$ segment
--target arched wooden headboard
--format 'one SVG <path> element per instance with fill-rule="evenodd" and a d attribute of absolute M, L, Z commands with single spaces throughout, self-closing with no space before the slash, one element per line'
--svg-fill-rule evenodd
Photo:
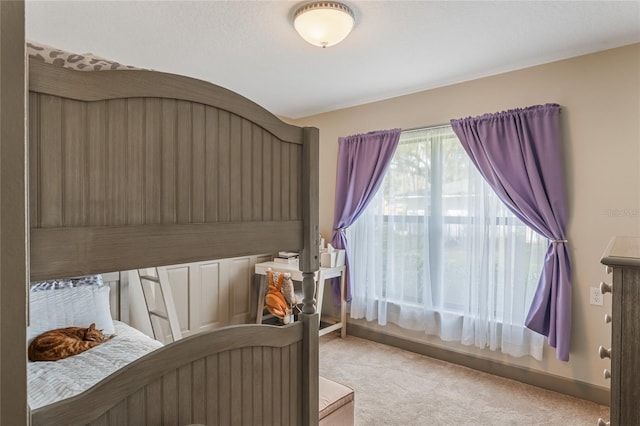
<path fill-rule="evenodd" d="M 303 227 L 317 228 L 317 221 L 312 224 L 309 200 L 317 200 L 317 129 L 296 127 L 283 122 L 256 104 L 226 89 L 201 81 L 179 76 L 141 70 L 90 72 L 79 72 L 31 60 L 30 69 L 29 121 L 31 257 L 31 278 L 35 280 L 200 260 L 279 250 L 302 250 L 305 246 Z"/>

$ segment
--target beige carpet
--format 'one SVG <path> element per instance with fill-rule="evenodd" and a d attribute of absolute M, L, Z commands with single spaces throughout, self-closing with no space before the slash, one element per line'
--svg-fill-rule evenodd
<path fill-rule="evenodd" d="M 598 417 L 609 418 L 608 407 L 477 371 L 388 346 L 349 336 L 342 340 L 335 333 L 320 338 L 320 375 L 349 386 L 355 390 L 355 417 L 357 426 L 398 425 L 406 426 L 421 425 L 543 425 L 580 426 L 597 424 Z"/>

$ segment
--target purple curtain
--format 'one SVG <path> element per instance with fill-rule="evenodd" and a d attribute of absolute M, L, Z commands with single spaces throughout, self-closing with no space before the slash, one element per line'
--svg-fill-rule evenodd
<path fill-rule="evenodd" d="M 347 250 L 348 245 L 345 231 L 362 213 L 373 198 L 379 188 L 399 141 L 401 129 L 393 129 L 384 131 L 376 131 L 363 134 L 339 138 L 338 142 L 339 146 L 337 164 L 336 191 L 333 230 L 331 243 L 334 248 Z M 349 264 L 349 258 L 345 256 L 347 272 L 345 289 L 347 301 L 351 301 L 351 294 Z M 333 280 L 332 285 L 335 303 L 340 304 L 340 293 L 339 280 Z"/>
<path fill-rule="evenodd" d="M 487 114 L 479 117 L 451 120 L 452 127 L 472 161 L 500 198 L 516 216 L 533 229 L 551 241 L 545 256 L 543 269 L 538 284 L 525 324 L 530 329 L 548 337 L 549 344 L 556 349 L 557 359 L 569 361 L 571 314 L 571 263 L 565 239 L 567 216 L 567 209 L 560 138 L 560 106 L 555 104 L 546 104 L 494 114 Z"/>

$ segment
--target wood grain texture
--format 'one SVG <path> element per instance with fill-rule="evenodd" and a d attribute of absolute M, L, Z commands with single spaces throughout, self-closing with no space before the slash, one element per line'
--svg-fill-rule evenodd
<path fill-rule="evenodd" d="M 95 226 L 101 226 L 107 224 L 106 213 L 107 199 L 105 195 L 107 191 L 106 170 L 106 164 L 105 159 L 107 154 L 106 139 L 106 114 L 107 106 L 105 102 L 94 102 L 87 105 L 88 111 L 87 119 L 93 124 L 87 126 L 87 146 L 88 156 L 87 163 L 88 172 L 87 176 L 88 182 L 88 200 L 86 220 Z M 38 192 L 51 190 L 55 191 L 55 184 L 48 188 L 44 181 L 40 180 L 37 182 L 44 182 L 38 187 Z M 46 226 L 40 221 L 37 223 L 32 223 L 32 228 Z M 42 125 L 41 130 L 46 132 L 46 127 Z M 35 136 L 30 134 L 30 139 L 33 140 Z M 38 147 L 38 141 L 35 141 L 35 146 Z"/>
<path fill-rule="evenodd" d="M 319 324 L 319 316 L 317 312 L 313 314 L 302 314 L 302 321 L 304 328 L 304 338 L 302 342 L 302 361 L 304 370 L 301 376 L 301 384 L 302 388 L 301 397 L 302 413 L 303 415 L 301 424 L 308 425 L 315 425 L 318 423 L 319 407 L 319 340 L 318 334 Z"/>
<path fill-rule="evenodd" d="M 51 235 L 60 235 L 60 228 L 70 228 L 69 235 L 77 236 L 76 228 L 111 227 L 140 227 L 148 225 L 202 224 L 271 221 L 299 223 L 302 219 L 304 196 L 302 182 L 306 173 L 302 163 L 302 146 L 281 141 L 263 129 L 237 116 L 213 107 L 168 99 L 113 99 L 88 103 L 33 92 L 31 96 L 32 113 L 39 123 L 32 131 L 30 145 L 33 160 L 30 164 L 32 203 L 31 226 L 34 230 L 32 266 L 32 279 L 54 278 L 88 271 L 86 264 L 89 259 L 76 250 L 63 247 L 58 255 L 54 254 L 54 240 L 39 247 L 46 238 L 41 230 L 56 229 Z M 282 234 L 268 250 L 297 250 L 303 248 L 299 239 Z M 207 259 L 203 256 L 181 255 L 175 258 L 167 253 L 156 260 L 162 264 Z M 233 253 L 248 254 L 237 250 L 227 253 L 221 245 L 213 250 L 207 249 L 206 257 L 218 252 L 223 258 Z M 250 232 L 260 240 L 274 237 L 273 231 L 254 229 Z M 143 263 L 128 262 L 133 268 L 152 266 L 144 255 Z M 53 258 L 41 257 L 42 250 L 50 250 Z M 120 250 L 123 244 L 110 248 Z M 65 261 L 59 257 L 69 253 Z M 192 245 L 204 246 L 195 240 Z M 256 245 L 255 253 L 262 250 Z"/>
<path fill-rule="evenodd" d="M 611 239 L 601 259 L 601 263 L 612 267 L 615 266 L 622 266 L 626 268 L 640 268 L 640 237 L 628 237 L 619 236 L 611 238 Z"/>
<path fill-rule="evenodd" d="M 29 93 L 29 136 L 29 144 L 28 148 L 29 156 L 29 212 L 30 213 L 29 226 L 36 226 L 38 222 L 39 208 L 38 202 L 39 198 L 38 191 L 38 187 L 40 168 L 39 164 L 40 160 L 40 151 L 37 143 L 40 139 L 39 131 L 40 129 L 39 103 L 40 97 L 34 93 Z"/>
<path fill-rule="evenodd" d="M 226 89 L 189 78 L 147 71 L 79 72 L 31 61 L 30 78 L 30 166 L 31 280 L 35 280 L 184 263 L 285 250 L 301 251 L 308 295 L 310 278 L 318 268 L 318 129 L 289 126 L 258 105 Z M 318 315 L 303 315 L 303 321 L 286 327 L 244 326 L 192 335 L 134 362 L 78 397 L 34 411 L 33 424 L 189 424 L 275 424 L 312 425 L 317 423 L 318 387 Z M 249 288 L 236 288 L 234 294 L 237 320 L 246 320 L 253 304 L 243 305 Z M 69 409 L 80 404 L 88 410 Z"/>
<path fill-rule="evenodd" d="M 31 227 L 36 228 L 191 223 L 233 222 L 260 220 L 301 220 L 302 172 L 300 161 L 302 146 L 280 140 L 250 122 L 228 112 L 172 99 L 113 99 L 88 104 L 33 92 L 31 96 L 31 112 L 38 125 L 32 124 L 29 150 L 34 159 L 30 164 L 32 203 Z"/>
<path fill-rule="evenodd" d="M 640 303 L 640 237 L 613 237 L 610 242 L 601 260 L 603 264 L 613 268 L 612 284 L 611 361 L 610 371 L 611 375 L 610 412 L 612 425 L 638 424 L 638 411 L 637 402 L 640 398 L 640 355 L 640 315 L 637 310 Z"/>
<path fill-rule="evenodd" d="M 186 77 L 159 72 L 135 70 L 92 72 L 82 72 L 60 67 L 29 59 L 30 90 L 62 97 L 86 101 L 137 97 L 148 98 L 166 98 L 183 100 L 208 105 L 213 105 L 247 119 L 266 129 L 280 139 L 295 143 L 302 141 L 301 128 L 285 123 L 257 104 L 229 90 L 210 83 Z"/>
<path fill-rule="evenodd" d="M 31 281 L 132 269 L 240 256 L 258 253 L 274 253 L 286 246 L 295 249 L 302 248 L 301 221 L 289 222 L 243 222 L 237 223 L 146 225 L 140 226 L 31 229 Z"/>
<path fill-rule="evenodd" d="M 83 394 L 33 411 L 33 425 L 76 424 L 86 424 L 102 417 L 106 418 L 108 423 L 116 421 L 120 424 L 157 424 L 158 415 L 154 410 L 162 414 L 161 424 L 187 424 L 196 420 L 195 412 L 207 414 L 204 424 L 211 425 L 252 424 L 254 418 L 259 419 L 259 424 L 281 424 L 283 410 L 295 419 L 302 415 L 300 406 L 291 408 L 289 401 L 278 398 L 277 407 L 268 417 L 267 399 L 255 401 L 251 398 L 245 399 L 245 395 L 252 395 L 250 387 L 263 388 L 263 376 L 253 374 L 256 364 L 260 364 L 261 369 L 273 369 L 274 377 L 283 374 L 283 360 L 287 360 L 286 369 L 290 370 L 290 364 L 297 365 L 302 361 L 301 341 L 303 337 L 303 323 L 296 323 L 286 327 L 278 327 L 258 325 L 242 325 L 187 337 L 178 343 L 166 346 L 123 368 Z M 288 381 L 286 385 L 290 394 L 301 392 L 300 383 Z M 196 371 L 203 371 L 207 382 L 205 386 Z M 83 410 L 76 409 L 79 400 L 83 400 Z M 270 355 L 254 358 L 254 354 L 264 354 L 270 351 Z M 199 392 L 205 389 L 201 397 L 193 398 Z M 282 387 L 283 381 L 278 378 L 278 384 Z"/>
<path fill-rule="evenodd" d="M 303 235 L 305 247 L 301 253 L 300 262 L 300 269 L 305 272 L 314 272 L 318 270 L 319 266 L 319 131 L 315 128 L 304 128 L 305 141 L 302 153 L 302 197 L 300 205 L 302 209 L 302 216 L 304 224 Z"/>
<path fill-rule="evenodd" d="M 29 198 L 26 190 L 27 162 L 25 83 L 25 35 L 24 0 L 4 2 L 0 1 L 0 201 L 2 207 L 0 217 L 0 329 L 0 425 L 19 425 L 28 424 L 26 365 L 26 321 L 28 313 L 25 290 L 28 280 L 28 209 Z"/>

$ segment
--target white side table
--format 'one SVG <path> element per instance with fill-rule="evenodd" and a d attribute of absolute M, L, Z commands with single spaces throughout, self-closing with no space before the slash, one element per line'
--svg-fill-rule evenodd
<path fill-rule="evenodd" d="M 341 294 L 340 311 L 340 318 L 330 325 L 320 328 L 319 333 L 320 336 L 336 330 L 341 330 L 341 337 L 346 337 L 346 318 L 345 283 L 345 266 L 328 268 L 320 267 L 314 276 L 316 287 L 316 309 L 320 317 L 326 280 L 338 277 L 340 277 L 340 290 Z M 258 292 L 256 323 L 260 324 L 262 321 L 262 315 L 267 287 L 267 282 L 266 277 L 268 269 L 278 272 L 290 272 L 292 280 L 297 281 L 302 281 L 303 277 L 298 265 L 273 262 L 267 262 L 259 263 L 255 265 L 255 274 L 261 276 Z"/>

